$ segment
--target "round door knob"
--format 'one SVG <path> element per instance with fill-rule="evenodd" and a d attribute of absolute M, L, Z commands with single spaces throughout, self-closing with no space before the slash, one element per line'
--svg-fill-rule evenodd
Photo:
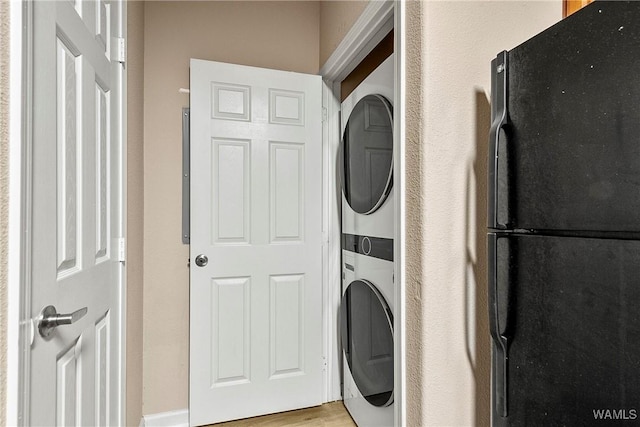
<path fill-rule="evenodd" d="M 197 266 L 202 267 L 206 266 L 208 263 L 208 258 L 206 255 L 200 254 L 195 258 L 195 262 Z"/>

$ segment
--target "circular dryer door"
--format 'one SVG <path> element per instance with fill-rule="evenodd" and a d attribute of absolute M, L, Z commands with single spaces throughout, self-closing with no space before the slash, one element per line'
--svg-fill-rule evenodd
<path fill-rule="evenodd" d="M 352 376 L 360 392 L 369 403 L 376 406 L 389 406 L 393 401 L 394 371 L 393 316 L 389 307 L 381 293 L 377 290 L 373 284 L 365 280 L 357 280 L 349 284 L 343 296 L 340 313 L 341 337 L 344 353 Z"/>
<path fill-rule="evenodd" d="M 370 214 L 379 208 L 384 202 L 392 187 L 393 155 L 393 118 L 392 107 L 388 100 L 380 95 L 367 95 L 356 104 L 348 119 L 343 136 L 343 160 L 344 164 L 342 184 L 346 200 L 354 211 L 361 214 Z"/>

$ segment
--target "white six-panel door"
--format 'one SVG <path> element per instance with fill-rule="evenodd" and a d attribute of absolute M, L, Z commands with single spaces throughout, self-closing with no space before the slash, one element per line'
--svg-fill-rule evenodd
<path fill-rule="evenodd" d="M 120 15 L 122 4 L 116 1 L 63 1 L 33 2 L 33 144 L 31 176 L 32 188 L 31 208 L 32 216 L 30 241 L 31 317 L 36 325 L 42 308 L 51 305 L 60 313 L 68 314 L 87 307 L 87 314 L 69 325 L 58 326 L 48 338 L 42 338 L 36 327 L 30 354 L 26 408 L 22 421 L 27 425 L 54 426 L 121 425 L 120 400 L 120 303 L 119 299 L 121 266 L 117 258 L 117 238 L 122 235 L 120 116 L 121 112 L 120 80 L 122 65 L 110 60 L 112 39 L 122 30 Z"/>
<path fill-rule="evenodd" d="M 322 226 L 321 221 L 322 177 L 321 77 L 199 60 L 191 60 L 191 208 L 190 385 L 190 424 L 201 425 L 322 404 L 323 380 L 322 337 Z M 208 264 L 199 267 L 197 255 L 207 256 Z"/>

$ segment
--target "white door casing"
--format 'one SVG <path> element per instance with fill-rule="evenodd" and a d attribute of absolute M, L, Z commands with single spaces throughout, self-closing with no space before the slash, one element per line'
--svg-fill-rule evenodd
<path fill-rule="evenodd" d="M 112 38 L 122 34 L 123 3 L 117 1 L 33 2 L 33 84 L 31 196 L 30 306 L 35 328 L 26 374 L 26 399 L 22 421 L 26 425 L 121 425 L 121 375 L 122 365 L 121 308 L 122 264 L 118 261 L 119 237 L 123 235 L 122 128 L 122 64 L 111 60 Z M 71 325 L 58 326 L 47 340 L 38 334 L 37 324 L 42 308 L 50 305 L 65 314 L 87 307 L 87 314 Z"/>
<path fill-rule="evenodd" d="M 322 82 L 319 76 L 271 70 L 191 59 L 191 241 L 190 348 L 190 425 L 201 425 L 322 404 L 323 395 L 322 257 Z M 209 257 L 207 266 L 197 266 L 197 255 Z"/>

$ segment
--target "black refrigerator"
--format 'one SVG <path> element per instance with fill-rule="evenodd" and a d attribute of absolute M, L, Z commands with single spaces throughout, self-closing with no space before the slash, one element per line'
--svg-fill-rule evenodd
<path fill-rule="evenodd" d="M 500 53 L 492 63 L 492 124 L 489 144 L 488 193 L 488 271 L 489 311 L 492 346 L 492 425 L 497 426 L 549 426 L 640 425 L 640 2 L 597 1 L 513 49 Z"/>

